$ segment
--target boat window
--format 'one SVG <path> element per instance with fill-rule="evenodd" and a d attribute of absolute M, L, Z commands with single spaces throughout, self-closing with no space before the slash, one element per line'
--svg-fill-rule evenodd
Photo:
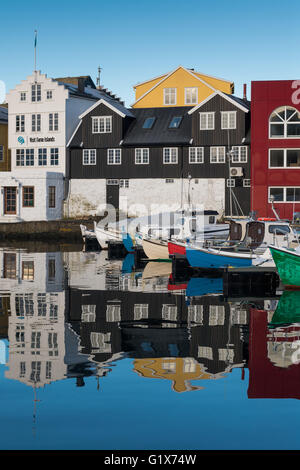
<path fill-rule="evenodd" d="M 209 224 L 215 224 L 215 217 L 213 216 L 209 216 Z"/>
<path fill-rule="evenodd" d="M 285 234 L 290 232 L 290 229 L 288 225 L 269 225 L 269 230 L 268 228 L 269 233 L 274 233 L 277 235 L 285 235 Z"/>

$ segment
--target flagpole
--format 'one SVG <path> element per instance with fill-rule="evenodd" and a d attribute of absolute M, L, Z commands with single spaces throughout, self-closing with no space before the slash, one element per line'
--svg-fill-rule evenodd
<path fill-rule="evenodd" d="M 36 73 L 36 52 L 37 36 L 37 30 L 35 30 L 35 34 L 34 49 L 34 69 Z"/>

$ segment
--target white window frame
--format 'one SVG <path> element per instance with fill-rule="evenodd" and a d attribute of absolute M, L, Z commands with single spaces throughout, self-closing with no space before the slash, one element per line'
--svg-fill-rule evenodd
<path fill-rule="evenodd" d="M 19 114 L 21 115 L 16 115 L 16 133 L 24 133 L 25 131 L 25 115 L 23 114 Z"/>
<path fill-rule="evenodd" d="M 53 166 L 58 166 L 59 164 L 59 148 L 55 147 L 57 148 L 50 148 L 50 165 Z"/>
<path fill-rule="evenodd" d="M 59 113 L 50 113 L 49 116 L 49 131 L 51 132 L 55 132 L 59 130 Z"/>
<path fill-rule="evenodd" d="M 121 165 L 122 163 L 122 150 L 120 149 L 107 149 L 107 165 Z M 119 152 L 119 157 L 120 161 L 118 162 L 116 161 L 117 157 L 116 153 Z M 112 157 L 112 161 L 110 161 L 110 157 Z M 112 152 L 112 154 L 109 153 Z"/>
<path fill-rule="evenodd" d="M 115 185 L 119 186 L 119 180 L 117 179 L 107 179 L 106 184 L 108 185 L 112 185 L 117 186 Z"/>
<path fill-rule="evenodd" d="M 269 117 L 269 139 L 300 139 L 300 135 L 292 136 L 287 136 L 287 125 L 290 124 L 294 123 L 299 124 L 299 120 L 298 123 L 296 120 L 296 122 L 291 119 L 296 112 L 300 113 L 298 112 L 300 111 L 295 108 L 291 106 L 287 105 L 274 109 L 276 110 L 273 110 Z M 275 122 L 271 120 L 272 114 L 276 113 L 277 114 L 283 110 L 285 110 L 285 113 L 288 108 L 292 110 L 293 109 L 294 110 L 294 114 L 290 116 L 291 117 L 287 119 L 283 119 L 279 116 L 280 121 Z M 272 136 L 271 133 L 271 125 L 273 124 L 282 124 L 284 127 L 284 132 L 283 136 Z"/>
<path fill-rule="evenodd" d="M 149 148 L 136 148 L 135 151 L 135 164 L 138 165 L 144 165 L 149 164 Z M 140 161 L 137 160 L 141 159 L 140 160 Z M 146 161 L 143 160 L 145 159 Z M 141 155 L 138 155 L 139 154 Z"/>
<path fill-rule="evenodd" d="M 167 87 L 169 88 L 164 88 L 163 91 L 164 105 L 168 105 L 166 106 L 172 105 L 176 105 L 177 103 L 177 88 L 173 87 Z M 174 93 L 175 98 L 174 102 L 166 102 L 171 100 L 169 94 L 172 96 Z M 172 91 L 175 90 L 175 93 Z"/>
<path fill-rule="evenodd" d="M 284 169 L 291 170 L 300 169 L 300 165 L 298 166 L 287 166 L 287 151 L 292 150 L 296 150 L 300 152 L 300 148 L 269 148 L 268 152 L 269 156 L 268 161 L 268 168 L 271 169 Z M 284 163 L 283 166 L 271 166 L 271 152 L 274 150 L 279 151 L 277 150 L 283 151 L 283 159 Z"/>
<path fill-rule="evenodd" d="M 129 179 L 120 179 L 119 182 L 119 187 L 121 188 L 125 188 L 125 189 L 129 188 Z"/>
<path fill-rule="evenodd" d="M 20 102 L 26 102 L 27 100 L 27 93 L 26 91 L 22 91 L 21 93 L 20 91 Z M 23 98 L 25 99 L 22 99 Z"/>
<path fill-rule="evenodd" d="M 189 105 L 193 105 L 198 104 L 198 87 L 185 87 L 185 104 Z M 192 99 L 189 102 L 187 94 L 190 93 L 190 98 L 192 97 L 193 93 L 192 89 L 193 90 L 196 90 L 196 98 L 194 102 Z"/>
<path fill-rule="evenodd" d="M 231 178 L 230 178 L 226 180 L 226 184 L 227 188 L 231 188 L 235 187 L 235 179 Z"/>
<path fill-rule="evenodd" d="M 92 165 L 96 165 L 97 161 L 96 154 L 96 149 L 83 149 L 82 154 L 82 164 L 85 166 Z"/>
<path fill-rule="evenodd" d="M 235 129 L 236 129 L 237 117 L 237 111 L 221 111 L 221 129 L 225 130 L 230 129 L 228 130 Z M 234 116 L 234 124 L 232 125 L 230 125 L 230 116 Z M 226 122 L 224 125 L 223 119 L 226 118 Z"/>
<path fill-rule="evenodd" d="M 24 148 L 22 149 L 16 149 L 16 166 L 25 166 L 25 150 Z"/>
<path fill-rule="evenodd" d="M 174 179 L 172 178 L 166 178 L 165 181 L 165 183 L 170 184 L 174 183 Z"/>
<path fill-rule="evenodd" d="M 92 134 L 112 133 L 112 117 L 111 115 L 109 116 L 92 116 Z"/>
<path fill-rule="evenodd" d="M 47 101 L 49 101 L 53 99 L 53 90 L 46 90 L 46 97 Z"/>
<path fill-rule="evenodd" d="M 243 179 L 243 187 L 251 187 L 251 179 L 247 178 Z"/>
<path fill-rule="evenodd" d="M 41 114 L 32 114 L 31 127 L 31 131 L 34 132 L 40 132 L 41 130 Z"/>
<path fill-rule="evenodd" d="M 38 148 L 38 167 L 47 166 L 48 162 L 48 149 L 46 148 Z M 43 162 L 47 161 L 46 162 L 46 163 Z M 39 162 L 41 161 L 42 163 Z"/>
<path fill-rule="evenodd" d="M 246 146 L 232 146 L 232 151 L 235 152 L 234 148 L 235 149 L 237 149 L 237 155 L 234 155 L 234 153 L 231 157 L 231 162 L 234 163 L 247 163 L 248 159 L 248 147 Z M 242 155 L 242 150 L 245 150 L 245 155 Z M 236 158 L 237 156 L 237 160 Z"/>
<path fill-rule="evenodd" d="M 34 166 L 35 164 L 35 150 L 32 148 L 26 148 L 25 151 L 25 166 Z"/>
<path fill-rule="evenodd" d="M 283 200 L 281 201 L 273 201 L 277 204 L 283 204 L 281 203 L 287 204 L 291 204 L 300 203 L 300 198 L 299 201 L 287 201 L 286 198 L 287 189 L 291 189 L 295 188 L 296 189 L 300 189 L 300 186 L 269 186 L 268 189 L 268 201 L 270 201 L 270 196 L 271 189 L 283 189 Z"/>
<path fill-rule="evenodd" d="M 199 122 L 200 130 L 214 130 L 215 128 L 215 112 L 199 112 Z M 209 117 L 212 117 L 212 125 L 210 126 L 208 126 Z M 202 118 L 205 118 L 205 123 L 202 122 Z"/>
<path fill-rule="evenodd" d="M 31 86 L 31 102 L 40 102 L 42 101 L 41 88 L 41 84 L 35 83 L 34 82 Z M 34 96 L 34 100 L 33 98 Z"/>
<path fill-rule="evenodd" d="M 226 150 L 225 146 L 213 146 L 211 147 L 210 148 L 210 163 L 215 164 L 226 163 Z M 213 153 L 213 149 L 217 149 L 216 156 L 216 161 L 211 160 L 214 158 L 212 154 Z M 223 154 L 222 156 L 222 160 L 220 154 L 221 148 L 223 153 L 224 151 L 224 161 L 223 158 Z"/>
<path fill-rule="evenodd" d="M 163 148 L 163 164 L 178 164 L 178 148 L 176 147 L 165 147 L 167 148 Z M 166 151 L 169 151 L 169 157 L 170 161 L 166 161 Z M 174 158 L 175 156 L 175 161 L 173 160 Z"/>
<path fill-rule="evenodd" d="M 189 147 L 189 164 L 203 164 L 204 162 L 204 147 Z M 193 156 L 192 155 L 193 151 L 194 153 L 194 155 L 195 161 L 192 161 Z"/>

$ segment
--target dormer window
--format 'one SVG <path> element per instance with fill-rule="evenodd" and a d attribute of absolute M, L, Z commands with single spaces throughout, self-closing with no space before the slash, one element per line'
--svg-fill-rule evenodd
<path fill-rule="evenodd" d="M 296 109 L 292 107 L 284 106 L 274 110 L 270 117 L 269 122 L 269 128 L 270 138 L 300 138 L 300 112 Z"/>
<path fill-rule="evenodd" d="M 170 128 L 175 129 L 179 127 L 182 120 L 182 116 L 175 116 L 177 117 L 173 117 L 170 122 L 169 127 Z"/>
<path fill-rule="evenodd" d="M 111 133 L 112 131 L 112 116 L 100 116 L 96 117 L 92 117 L 92 132 L 93 134 L 104 133 Z"/>
<path fill-rule="evenodd" d="M 34 84 L 32 84 L 31 89 L 32 102 L 40 102 L 41 100 L 41 85 L 36 83 Z"/>
<path fill-rule="evenodd" d="M 156 119 L 155 117 L 148 117 L 150 118 L 146 118 L 143 124 L 142 128 L 145 129 L 151 129 L 153 126 Z"/>
<path fill-rule="evenodd" d="M 176 88 L 165 88 L 164 91 L 164 105 L 176 105 L 176 101 L 177 97 Z"/>

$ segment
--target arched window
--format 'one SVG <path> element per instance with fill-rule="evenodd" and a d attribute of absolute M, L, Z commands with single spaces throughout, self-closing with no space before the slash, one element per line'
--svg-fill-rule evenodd
<path fill-rule="evenodd" d="M 292 107 L 287 106 L 283 106 L 273 111 L 270 117 L 269 122 L 269 134 L 271 138 L 300 138 L 300 111 Z"/>

